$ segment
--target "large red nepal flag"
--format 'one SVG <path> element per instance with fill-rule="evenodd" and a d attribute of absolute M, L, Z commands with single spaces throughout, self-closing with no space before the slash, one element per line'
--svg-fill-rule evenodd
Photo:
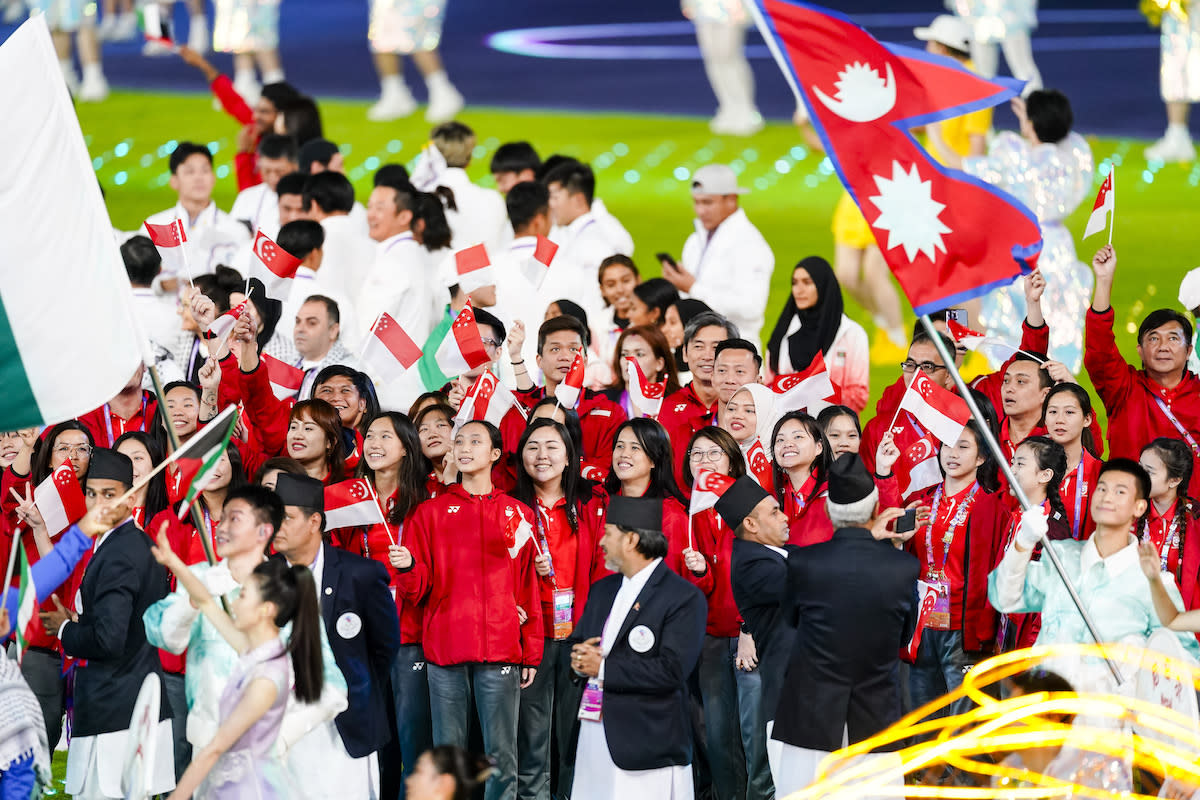
<path fill-rule="evenodd" d="M 1010 195 L 960 171 L 940 165 L 916 142 L 909 129 L 995 105 L 1016 95 L 1022 84 L 1005 79 L 985 80 L 949 58 L 880 42 L 840 15 L 792 0 L 751 0 L 761 31 L 798 95 L 803 99 L 837 174 L 863 212 L 890 267 L 918 315 L 928 313 L 972 299 L 1034 270 L 1043 243 L 1035 215 Z"/>

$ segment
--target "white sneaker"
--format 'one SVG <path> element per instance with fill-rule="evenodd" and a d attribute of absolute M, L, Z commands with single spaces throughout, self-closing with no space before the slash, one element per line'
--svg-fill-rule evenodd
<path fill-rule="evenodd" d="M 427 122 L 434 124 L 450 121 L 464 108 L 464 97 L 452 86 L 430 91 L 429 102 L 425 116 Z"/>
<path fill-rule="evenodd" d="M 1144 155 L 1147 160 L 1159 160 L 1166 163 L 1195 161 L 1196 153 L 1190 134 L 1178 134 L 1174 131 L 1170 130 L 1159 140 L 1145 149 Z"/>
<path fill-rule="evenodd" d="M 18 23 L 24 17 L 25 13 L 24 3 L 19 0 L 11 0 L 6 5 L 3 15 L 3 24 L 12 25 Z"/>
<path fill-rule="evenodd" d="M 107 99 L 109 92 L 109 87 L 103 74 L 87 74 L 84 78 L 80 86 L 78 97 L 79 101 L 84 102 L 101 102 Z"/>
<path fill-rule="evenodd" d="M 398 91 L 384 92 L 376 103 L 367 111 L 367 117 L 370 121 L 385 122 L 409 116 L 416 110 L 417 104 L 410 91 L 405 87 Z"/>
<path fill-rule="evenodd" d="M 710 130 L 715 133 L 720 133 L 726 130 L 730 123 L 731 113 L 726 107 L 719 107 L 716 113 L 709 123 Z"/>
<path fill-rule="evenodd" d="M 135 12 L 124 13 L 119 15 L 115 24 L 115 31 L 113 37 L 113 41 L 134 41 L 138 36 L 138 19 Z"/>
<path fill-rule="evenodd" d="M 172 54 L 171 47 L 158 40 L 146 40 L 142 49 L 142 55 L 146 57 L 160 57 Z"/>
<path fill-rule="evenodd" d="M 206 54 L 210 52 L 211 48 L 211 38 L 209 34 L 207 19 L 204 15 L 191 16 L 189 23 L 188 46 L 193 50 L 201 54 Z"/>
<path fill-rule="evenodd" d="M 107 14 L 102 17 L 97 28 L 97 36 L 100 41 L 114 41 L 117 28 L 118 17 L 115 13 L 113 14 Z"/>
<path fill-rule="evenodd" d="M 754 109 L 729 113 L 722 121 L 715 118 L 710 124 L 711 129 L 718 134 L 744 137 L 751 136 L 762 130 L 764 123 L 760 113 Z"/>

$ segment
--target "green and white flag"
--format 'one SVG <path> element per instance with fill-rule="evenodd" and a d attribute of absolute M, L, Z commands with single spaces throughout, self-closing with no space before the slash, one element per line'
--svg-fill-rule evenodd
<path fill-rule="evenodd" d="M 123 388 L 146 353 L 132 314 L 132 293 L 95 174 L 58 62 L 44 15 L 30 18 L 0 46 L 0 106 L 6 113 L 0 132 L 0 238 L 4 250 L 0 264 L 0 431 L 53 424 L 82 415 L 106 402 Z"/>
<path fill-rule="evenodd" d="M 14 541 L 14 547 L 20 548 L 20 582 L 17 617 L 15 632 L 17 662 L 22 662 L 24 652 L 28 649 L 30 640 L 39 632 L 43 630 L 38 613 L 37 593 L 23 544 Z"/>
<path fill-rule="evenodd" d="M 227 448 L 238 421 L 237 406 L 230 405 L 196 434 L 171 457 L 179 471 L 179 489 L 185 489 L 184 502 L 180 505 L 178 516 L 182 520 L 191 506 L 213 479 L 217 464 Z"/>

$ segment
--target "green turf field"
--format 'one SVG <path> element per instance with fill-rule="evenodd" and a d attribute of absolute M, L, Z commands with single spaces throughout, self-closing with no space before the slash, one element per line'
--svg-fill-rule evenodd
<path fill-rule="evenodd" d="M 460 117 L 477 132 L 480 142 L 470 173 L 486 185 L 491 182 L 487 167 L 492 151 L 502 142 L 527 138 L 543 156 L 557 151 L 589 161 L 597 172 L 597 193 L 628 228 L 636 243 L 635 259 L 646 275 L 658 274 L 654 252 L 679 253 L 692 225 L 688 179 L 692 170 L 711 161 L 730 162 L 752 192 L 743 198 L 744 208 L 774 249 L 777 265 L 767 316 L 767 334 L 787 295 L 792 265 L 813 253 L 832 259 L 830 218 L 841 187 L 824 157 L 804 148 L 793 126 L 775 122 L 750 139 L 716 137 L 709 132 L 705 120 L 695 118 L 469 109 Z M 168 182 L 167 158 L 174 140 L 189 139 L 211 143 L 218 168 L 217 203 L 228 210 L 237 191 L 231 167 L 237 123 L 213 108 L 209 95 L 116 93 L 106 103 L 78 105 L 82 127 L 108 199 L 113 223 L 126 231 L 138 227 L 146 216 L 175 203 Z M 1166 165 L 1151 172 L 1141 155 L 1143 142 L 1091 138 L 1096 163 L 1109 160 L 1118 165 L 1118 219 L 1114 237 L 1121 263 L 1114 303 L 1127 332 L 1119 338 L 1127 353 L 1134 354 L 1131 333 L 1146 309 L 1175 302 L 1182 273 L 1200 263 L 1190 225 L 1200 193 L 1200 165 Z M 427 140 L 429 125 L 418 116 L 385 125 L 365 120 L 366 102 L 321 101 L 327 137 L 340 143 L 360 201 L 366 202 L 374 169 L 388 162 L 410 163 Z M 892 360 L 872 367 L 873 400 L 899 372 Z M 1104 239 L 1098 236 L 1077 246 L 1085 262 Z M 869 318 L 847 297 L 848 313 L 873 332 Z M 1070 229 L 1081 233 L 1091 201 L 1070 220 Z"/>

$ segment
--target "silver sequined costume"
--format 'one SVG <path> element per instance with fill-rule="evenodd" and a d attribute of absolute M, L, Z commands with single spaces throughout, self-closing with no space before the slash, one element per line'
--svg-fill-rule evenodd
<path fill-rule="evenodd" d="M 368 38 L 374 53 L 394 53 L 403 55 L 434 50 L 439 46 L 445 12 L 446 0 L 371 0 Z"/>

